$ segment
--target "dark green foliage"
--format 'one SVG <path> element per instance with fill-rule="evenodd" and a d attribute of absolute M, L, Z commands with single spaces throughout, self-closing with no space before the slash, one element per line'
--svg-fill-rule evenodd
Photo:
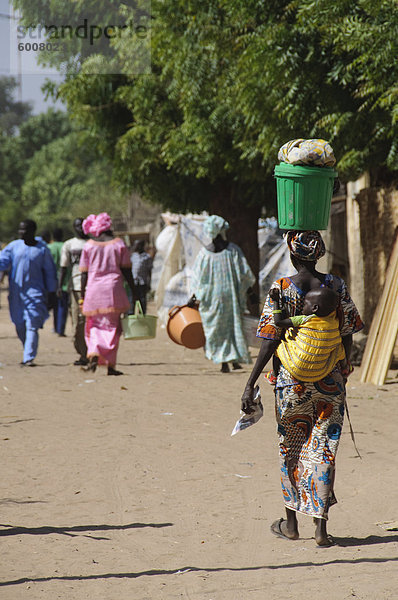
<path fill-rule="evenodd" d="M 112 160 L 116 182 L 125 191 L 137 190 L 146 198 L 176 210 L 215 210 L 236 222 L 241 214 L 242 234 L 248 236 L 262 207 L 273 210 L 274 192 L 272 173 L 280 145 L 292 138 L 323 137 L 331 142 L 338 160 L 339 173 L 342 179 L 355 178 L 364 170 L 385 167 L 393 171 L 398 169 L 397 123 L 398 111 L 398 13 L 395 0 L 328 1 L 324 0 L 244 0 L 153 0 L 150 43 L 152 70 L 146 76 L 138 73 L 139 52 L 135 36 L 120 38 L 112 48 L 123 66 L 121 75 L 99 76 L 90 74 L 90 58 L 84 62 L 80 73 L 76 74 L 72 60 L 68 74 L 58 93 L 67 103 L 69 111 L 91 138 L 92 146 Z M 66 3 L 55 0 L 50 3 L 51 16 L 60 20 L 69 18 L 70 11 L 106 15 L 121 7 L 121 17 L 128 18 L 134 2 L 121 3 L 100 1 Z M 29 21 L 41 21 L 43 6 L 37 0 L 15 0 Z M 62 67 L 74 54 L 70 57 L 50 58 Z"/>
<path fill-rule="evenodd" d="M 396 144 L 398 11 L 392 0 L 358 2 L 314 0 L 272 2 L 268 0 L 194 1 L 170 0 L 166 2 L 154 0 L 152 4 L 152 74 L 134 77 L 134 38 L 119 39 L 115 49 L 124 60 L 124 76 L 100 77 L 82 73 L 67 80 L 60 90 L 74 116 L 93 133 L 99 148 L 114 159 L 118 182 L 127 189 L 137 189 L 147 197 L 181 210 L 209 208 L 214 187 L 225 182 L 245 203 L 267 203 L 270 176 L 281 144 L 295 137 L 324 137 L 333 144 L 342 178 L 353 177 L 376 164 L 385 164 L 392 169 L 398 168 Z M 75 9 L 108 14 L 116 7 L 101 3 L 76 4 Z M 31 18 L 40 18 L 38 2 L 17 1 Z M 53 2 L 53 14 L 65 18 L 69 10 L 63 2 Z"/>
<path fill-rule="evenodd" d="M 266 2 L 262 2 L 267 18 L 266 23 L 253 22 L 251 5 L 230 2 L 231 17 L 237 24 L 248 19 L 252 28 L 240 37 L 241 55 L 238 60 L 238 82 L 247 84 L 237 91 L 238 105 L 244 113 L 246 122 L 257 134 L 257 146 L 263 154 L 274 157 L 277 148 L 284 142 L 295 137 L 323 137 L 331 142 L 338 160 L 339 173 L 345 179 L 354 178 L 366 169 L 385 164 L 393 170 L 398 168 L 396 151 L 398 101 L 398 67 L 396 59 L 398 51 L 398 14 L 393 0 L 350 2 L 340 0 L 334 2 L 302 0 L 292 2 L 283 7 L 278 2 L 277 15 Z"/>
<path fill-rule="evenodd" d="M 77 216 L 106 210 L 115 216 L 123 212 L 125 202 L 120 193 L 111 189 L 109 183 L 109 165 L 104 159 L 99 160 L 89 141 L 76 131 L 72 131 L 68 134 L 42 146 L 34 155 L 29 163 L 29 168 L 26 174 L 22 188 L 22 201 L 24 206 L 30 207 L 30 216 L 51 229 L 58 226 L 71 230 L 71 224 Z"/>
<path fill-rule="evenodd" d="M 23 102 L 15 100 L 16 90 L 18 85 L 16 79 L 12 77 L 0 77 L 0 134 L 11 135 L 15 133 L 18 127 L 31 113 L 31 105 L 27 102 Z"/>
<path fill-rule="evenodd" d="M 94 211 L 110 210 L 114 216 L 122 214 L 127 203 L 120 192 L 111 189 L 110 184 L 112 167 L 106 159 L 99 159 L 86 133 L 78 130 L 72 126 L 66 113 L 50 109 L 46 112 L 29 118 L 20 125 L 17 135 L 12 136 L 0 135 L 0 208 L 2 216 L 0 223 L 0 241 L 5 242 L 15 238 L 18 224 L 25 217 L 36 219 L 40 229 L 60 226 L 72 232 L 71 224 L 76 215 L 86 215 Z"/>
<path fill-rule="evenodd" d="M 7 135 L 3 133 L 0 139 L 0 205 L 2 216 L 0 224 L 0 240 L 4 242 L 15 237 L 18 224 L 21 219 L 32 214 L 32 203 L 23 198 L 22 190 L 32 157 L 43 147 L 59 137 L 66 135 L 71 129 L 67 114 L 49 108 L 48 112 L 35 116 L 31 116 L 21 123 L 15 135 Z"/>

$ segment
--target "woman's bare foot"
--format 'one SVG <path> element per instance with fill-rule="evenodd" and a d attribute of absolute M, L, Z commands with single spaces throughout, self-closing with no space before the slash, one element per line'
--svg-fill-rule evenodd
<path fill-rule="evenodd" d="M 314 518 L 314 523 L 316 524 L 315 535 L 315 539 L 318 546 L 327 547 L 333 545 L 333 542 L 331 538 L 327 533 L 327 523 L 326 519 L 318 518 Z"/>
<path fill-rule="evenodd" d="M 229 367 L 228 362 L 223 362 L 221 368 L 221 372 L 224 373 L 228 373 L 230 372 L 230 368 Z"/>
<path fill-rule="evenodd" d="M 286 534 L 289 539 L 298 539 L 299 537 L 298 524 L 296 511 L 286 508 L 287 521 L 286 522 Z M 281 526 L 281 530 L 284 530 L 282 522 Z"/>
<path fill-rule="evenodd" d="M 287 519 L 280 518 L 273 523 L 270 528 L 272 533 L 277 536 L 283 538 L 290 540 L 295 540 L 299 539 L 299 535 L 297 518 L 296 513 L 294 510 L 286 508 L 286 513 Z"/>
<path fill-rule="evenodd" d="M 238 363 L 240 362 L 235 361 L 232 363 L 233 369 L 233 370 L 237 370 L 242 369 L 242 366 Z"/>
<path fill-rule="evenodd" d="M 278 537 L 284 538 L 290 540 L 296 540 L 299 538 L 299 534 L 297 528 L 293 528 L 293 531 L 289 526 L 288 521 L 282 518 L 280 518 L 273 523 L 270 528 L 272 533 Z"/>

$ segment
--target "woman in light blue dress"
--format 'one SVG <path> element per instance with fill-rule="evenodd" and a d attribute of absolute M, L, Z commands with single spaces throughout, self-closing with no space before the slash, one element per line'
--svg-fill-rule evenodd
<path fill-rule="evenodd" d="M 206 340 L 205 353 L 207 358 L 217 364 L 221 364 L 221 372 L 229 372 L 229 361 L 235 369 L 241 368 L 239 363 L 247 363 L 251 362 L 246 340 L 242 328 L 242 316 L 246 307 L 246 296 L 249 289 L 255 282 L 255 278 L 241 249 L 236 245 L 227 241 L 226 234 L 229 224 L 220 216 L 212 215 L 204 222 L 204 231 L 213 240 L 210 245 L 201 249 L 194 263 L 191 281 L 191 291 L 198 302 Z M 189 303 L 194 304 L 192 297 Z"/>

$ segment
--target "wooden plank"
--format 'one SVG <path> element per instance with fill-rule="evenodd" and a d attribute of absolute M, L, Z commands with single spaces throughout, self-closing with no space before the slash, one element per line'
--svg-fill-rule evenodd
<path fill-rule="evenodd" d="M 392 302 L 392 298 L 395 294 L 394 282 L 396 283 L 396 273 L 397 269 L 395 268 L 393 273 L 390 272 L 388 283 L 389 291 L 384 308 L 381 320 L 379 325 L 378 336 L 373 348 L 372 361 L 368 373 L 368 381 L 378 384 L 380 373 L 383 368 L 388 350 L 387 344 L 391 337 L 391 321 L 393 316 L 394 306 Z M 390 354 L 389 353 L 387 357 L 388 362 L 390 358 Z"/>
<path fill-rule="evenodd" d="M 396 311 L 396 291 L 398 283 L 398 268 L 396 267 L 390 281 L 390 293 L 387 299 L 379 329 L 379 335 L 373 350 L 373 360 L 368 375 L 368 381 L 377 385 L 383 385 L 390 364 L 396 336 L 396 328 L 394 328 L 394 315 Z"/>
<path fill-rule="evenodd" d="M 396 331 L 395 323 L 396 323 L 397 294 L 398 278 L 398 263 L 395 269 L 391 287 L 391 292 L 388 298 L 386 309 L 381 328 L 380 339 L 380 352 L 378 358 L 377 368 L 373 379 L 378 383 L 383 377 L 383 371 L 385 374 L 382 383 L 384 383 L 390 363 L 395 343 Z"/>
<path fill-rule="evenodd" d="M 373 379 L 377 385 L 384 385 L 391 362 L 398 330 L 398 266 L 397 266 L 393 283 L 391 296 L 389 297 L 388 304 L 388 310 L 386 315 L 386 319 L 383 323 L 381 341 L 382 339 L 381 358 L 379 358 L 378 368 Z"/>
<path fill-rule="evenodd" d="M 371 382 L 379 385 L 383 384 L 390 364 L 393 350 L 397 333 L 397 314 L 398 308 L 397 304 L 398 270 L 398 238 L 395 239 L 386 273 L 385 284 L 372 321 L 364 354 L 361 367 L 361 382 Z"/>
<path fill-rule="evenodd" d="M 361 365 L 362 378 L 366 377 L 370 368 L 370 364 L 372 360 L 374 347 L 377 341 L 379 335 L 380 325 L 383 315 L 384 310 L 391 292 L 392 278 L 398 253 L 398 245 L 396 242 L 393 247 L 392 253 L 387 267 L 384 287 L 373 318 L 369 332 L 366 346 Z"/>

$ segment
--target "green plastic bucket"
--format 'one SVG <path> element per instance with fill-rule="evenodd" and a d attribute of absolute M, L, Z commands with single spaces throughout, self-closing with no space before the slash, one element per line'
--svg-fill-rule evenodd
<path fill-rule="evenodd" d="M 278 221 L 280 229 L 315 230 L 326 230 L 328 225 L 334 181 L 338 174 L 333 168 L 293 165 L 282 163 L 275 167 L 274 173 L 277 185 Z"/>
<path fill-rule="evenodd" d="M 142 309 L 140 301 L 136 301 L 135 306 L 135 311 L 133 315 L 127 315 L 121 319 L 121 322 L 123 331 L 124 339 L 129 340 L 142 340 L 155 338 L 156 332 L 157 317 L 150 315 L 144 315 Z"/>

